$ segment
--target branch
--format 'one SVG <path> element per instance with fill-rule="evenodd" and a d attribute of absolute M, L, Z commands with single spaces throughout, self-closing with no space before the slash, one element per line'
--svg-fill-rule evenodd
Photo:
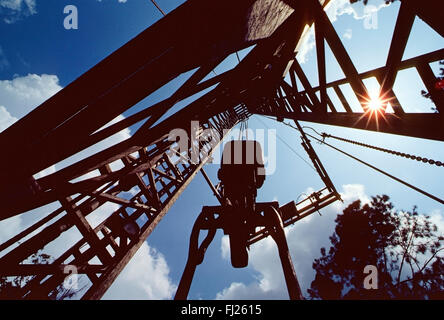
<path fill-rule="evenodd" d="M 395 287 L 405 283 L 413 280 L 413 276 L 412 278 L 408 279 L 402 281 L 397 283 L 397 284 L 394 285 Z"/>
<path fill-rule="evenodd" d="M 404 262 L 406 255 L 407 253 L 408 255 L 408 250 L 411 244 L 414 233 L 413 229 L 414 231 L 416 223 L 416 221 L 415 223 L 411 230 L 410 231 L 411 233 L 410 238 L 408 241 L 408 243 L 406 249 L 404 249 L 404 253 L 402 258 L 400 268 L 398 273 L 397 280 L 398 284 L 400 282 L 400 278 Z"/>
<path fill-rule="evenodd" d="M 423 266 L 419 271 L 421 273 L 430 262 L 437 254 L 439 252 L 443 250 L 444 250 L 444 247 L 440 249 L 435 252 L 431 257 Z"/>

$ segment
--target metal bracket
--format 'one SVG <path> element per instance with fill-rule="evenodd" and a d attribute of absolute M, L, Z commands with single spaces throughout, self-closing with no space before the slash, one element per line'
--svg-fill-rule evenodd
<path fill-rule="evenodd" d="M 204 256 L 207 249 L 216 234 L 217 229 L 222 229 L 230 236 L 232 236 L 233 228 L 232 224 L 230 223 L 232 214 L 230 206 L 205 206 L 202 210 L 195 223 L 191 234 L 188 259 L 180 282 L 175 296 L 175 300 L 186 300 L 197 266 L 203 262 Z M 256 206 L 256 214 L 253 221 L 249 221 L 256 227 L 262 227 L 267 230 L 268 234 L 272 236 L 277 245 L 289 295 L 291 300 L 299 300 L 303 299 L 301 291 L 293 265 L 285 235 L 283 223 L 277 202 L 259 203 Z M 199 235 L 202 230 L 208 230 L 208 234 L 199 246 Z M 233 246 L 229 249 L 233 250 Z"/>

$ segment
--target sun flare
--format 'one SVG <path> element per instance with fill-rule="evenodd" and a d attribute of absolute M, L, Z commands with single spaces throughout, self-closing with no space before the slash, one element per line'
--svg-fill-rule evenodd
<path fill-rule="evenodd" d="M 368 106 L 371 110 L 375 111 L 381 109 L 383 105 L 383 101 L 378 97 L 371 97 L 371 99 L 369 101 Z"/>
<path fill-rule="evenodd" d="M 379 91 L 375 90 L 376 91 L 370 91 L 369 94 L 369 98 L 367 102 L 367 105 L 370 111 L 378 111 L 382 109 L 384 105 L 384 101 L 382 99 Z"/>

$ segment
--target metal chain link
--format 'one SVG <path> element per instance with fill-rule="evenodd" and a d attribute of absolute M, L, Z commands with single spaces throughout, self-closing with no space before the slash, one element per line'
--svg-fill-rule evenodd
<path fill-rule="evenodd" d="M 322 137 L 325 139 L 326 138 L 331 138 L 339 140 L 345 142 L 357 145 L 376 150 L 392 154 L 398 156 L 413 160 L 416 160 L 420 162 L 427 163 L 438 166 L 439 167 L 444 167 L 444 163 L 440 161 L 437 161 L 423 157 L 417 156 L 388 149 L 378 147 L 366 144 L 360 142 L 347 139 L 331 135 L 326 133 L 322 133 Z"/>

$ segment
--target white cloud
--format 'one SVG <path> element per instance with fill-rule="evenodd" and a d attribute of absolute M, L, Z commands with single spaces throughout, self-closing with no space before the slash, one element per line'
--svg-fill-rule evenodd
<path fill-rule="evenodd" d="M 4 130 L 57 92 L 63 88 L 59 84 L 59 78 L 55 75 L 42 75 L 30 74 L 23 77 L 17 77 L 11 80 L 0 80 L 0 132 Z M 34 210 L 29 213 L 11 218 L 4 221 L 0 221 L 0 239 L 5 240 L 16 234 L 32 224 L 40 217 L 54 209 L 54 204 Z M 53 166 L 36 175 L 37 178 L 55 171 L 55 167 Z M 9 4 L 12 6 L 19 4 Z M 6 2 L 0 2 L 1 5 Z"/>
<path fill-rule="evenodd" d="M 25 115 L 62 89 L 57 76 L 44 74 L 42 75 L 31 74 L 21 77 L 17 77 L 11 80 L 0 80 L 0 132 L 10 126 L 18 119 Z M 41 172 L 35 175 L 35 178 L 40 178 L 67 166 L 97 152 L 129 138 L 131 135 L 129 128 L 126 128 L 121 131 L 106 139 L 90 147 L 55 165 L 45 169 Z M 108 126 L 124 119 L 124 116 L 119 115 L 104 127 Z M 113 170 L 119 168 L 117 163 L 112 166 Z"/>
<path fill-rule="evenodd" d="M 302 64 L 306 62 L 308 58 L 308 54 L 315 48 L 315 35 L 314 28 L 310 28 L 303 36 L 299 45 L 297 56 L 298 61 Z"/>
<path fill-rule="evenodd" d="M 283 292 L 282 292 L 281 288 L 275 289 L 267 290 L 262 287 L 260 282 L 258 283 L 252 283 L 248 285 L 242 284 L 244 283 L 234 282 L 227 288 L 220 292 L 216 296 L 216 300 L 261 300 L 286 299 Z"/>
<path fill-rule="evenodd" d="M 350 203 L 358 199 L 365 203 L 371 201 L 365 193 L 364 185 L 344 185 L 341 195 L 344 203 L 337 202 L 322 210 L 322 217 L 315 213 L 286 228 L 286 235 L 296 273 L 304 295 L 314 277 L 312 266 L 314 259 L 319 257 L 319 251 L 321 247 L 326 247 L 330 245 L 329 237 L 334 231 L 336 217 Z M 276 245 L 273 240 L 269 237 L 253 245 L 250 252 L 250 267 L 258 273 L 257 280 L 248 284 L 234 282 L 216 295 L 216 299 L 288 299 L 288 294 Z M 228 238 L 223 237 L 221 244 L 222 257 L 229 260 L 229 247 Z"/>
<path fill-rule="evenodd" d="M 55 75 L 50 75 L 44 74 L 40 75 L 34 74 L 28 74 L 27 76 L 17 77 L 11 80 L 0 80 L 0 105 L 3 105 L 11 115 L 17 118 L 21 118 L 50 97 L 62 89 L 59 83 L 59 78 Z"/>
<path fill-rule="evenodd" d="M 127 265 L 106 293 L 102 299 L 107 300 L 152 300 L 171 299 L 177 288 L 173 282 L 169 275 L 170 271 L 165 257 L 159 252 L 144 242 L 141 247 Z M 44 248 L 43 252 L 54 258 L 60 256 L 68 247 L 73 245 L 80 239 L 81 235 L 76 228 L 72 228 L 65 232 L 57 239 Z M 29 222 L 23 220 L 21 216 L 17 216 L 0 222 L 0 243 L 2 243 L 24 228 L 24 222 L 29 226 Z M 117 204 L 107 203 L 96 210 L 86 218 L 93 228 L 99 224 L 107 216 L 118 208 Z M 86 284 L 86 277 L 82 275 L 79 279 L 79 288 Z M 54 210 L 56 208 L 53 204 L 45 207 L 46 211 Z M 86 291 L 82 290 L 72 298 L 77 299 Z M 37 214 L 41 216 L 42 210 L 38 209 L 33 211 L 32 215 Z M 98 263 L 96 257 L 91 263 Z"/>
<path fill-rule="evenodd" d="M 432 211 L 430 215 L 430 221 L 437 226 L 439 231 L 442 233 L 444 233 L 444 213 L 440 210 L 437 209 L 437 210 Z"/>
<path fill-rule="evenodd" d="M 12 116 L 11 115 L 5 107 L 0 105 L 0 133 L 11 125 L 16 121 L 18 119 Z"/>
<path fill-rule="evenodd" d="M 331 22 L 337 21 L 338 17 L 345 14 L 352 15 L 354 19 L 359 20 L 370 18 L 372 14 L 378 11 L 382 8 L 388 6 L 385 2 L 385 0 L 374 0 L 370 3 L 372 4 L 364 5 L 361 3 L 351 4 L 349 0 L 333 0 L 327 5 L 326 12 Z"/>
<path fill-rule="evenodd" d="M 163 255 L 151 247 L 145 242 L 122 272 L 118 278 L 113 284 L 102 299 L 117 300 L 135 300 L 148 299 L 152 300 L 171 299 L 176 290 L 176 286 L 172 282 L 169 276 L 169 269 L 166 261 Z"/>
<path fill-rule="evenodd" d="M 362 203 L 370 203 L 370 198 L 366 195 L 364 185 L 343 185 L 341 195 L 344 203 L 337 202 L 322 210 L 322 217 L 315 213 L 286 228 L 286 235 L 296 273 L 304 295 L 314 279 L 315 273 L 312 267 L 313 260 L 320 257 L 320 247 L 329 248 L 331 244 L 329 238 L 334 231 L 336 225 L 335 220 L 338 214 L 342 213 L 343 209 L 355 200 L 360 199 Z M 258 275 L 256 281 L 247 284 L 236 282 L 216 294 L 216 299 L 227 299 L 241 300 L 248 299 L 288 299 L 288 294 L 278 253 L 275 243 L 271 238 L 267 238 L 252 246 L 250 253 L 250 266 Z M 435 210 L 430 213 L 430 220 L 437 226 L 441 233 L 444 232 L 444 213 L 440 210 Z M 223 236 L 221 243 L 221 251 L 223 259 L 230 259 L 228 236 Z"/>
<path fill-rule="evenodd" d="M 22 1 L 16 0 L 1 0 L 0 3 L 0 7 L 9 8 L 7 9 L 15 10 L 19 10 L 20 8 L 20 2 Z"/>
<path fill-rule="evenodd" d="M 15 22 L 23 18 L 37 13 L 36 8 L 36 0 L 0 0 L 0 16 L 4 22 L 10 24 Z"/>
<path fill-rule="evenodd" d="M 370 197 L 366 195 L 364 186 L 359 184 L 348 184 L 342 186 L 343 192 L 341 192 L 341 196 L 344 203 L 343 205 L 337 202 L 336 201 L 335 205 L 339 206 L 336 208 L 341 210 L 357 199 L 361 200 L 362 203 L 368 203 L 371 201 Z"/>
<path fill-rule="evenodd" d="M 224 235 L 221 240 L 221 255 L 223 259 L 228 260 L 229 260 L 230 255 L 230 251 L 229 238 L 227 235 Z"/>
<path fill-rule="evenodd" d="M 355 20 L 363 20 L 364 28 L 370 28 L 366 26 L 369 26 L 376 29 L 378 27 L 372 24 L 377 23 L 377 11 L 389 5 L 385 4 L 385 0 L 376 0 L 365 6 L 361 3 L 351 4 L 349 0 L 331 0 L 325 10 L 329 19 L 333 23 L 338 20 L 338 17 L 345 14 L 352 15 Z M 297 57 L 300 63 L 304 63 L 308 60 L 308 55 L 315 47 L 315 41 L 314 28 L 309 29 L 304 36 L 299 46 Z M 352 34 L 346 32 L 345 38 L 350 39 Z"/>

